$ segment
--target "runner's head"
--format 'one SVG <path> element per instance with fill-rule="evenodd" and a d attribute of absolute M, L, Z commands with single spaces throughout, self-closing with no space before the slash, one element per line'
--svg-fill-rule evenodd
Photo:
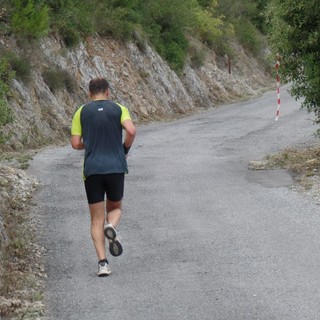
<path fill-rule="evenodd" d="M 90 96 L 94 96 L 100 94 L 105 94 L 107 93 L 109 89 L 109 85 L 108 81 L 104 78 L 94 78 L 96 79 L 92 79 L 89 84 L 89 92 Z"/>

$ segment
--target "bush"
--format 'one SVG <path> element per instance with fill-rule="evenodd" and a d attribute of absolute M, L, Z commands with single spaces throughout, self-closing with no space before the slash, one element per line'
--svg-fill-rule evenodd
<path fill-rule="evenodd" d="M 6 101 L 4 98 L 0 98 L 0 128 L 1 128 L 5 125 L 12 122 L 13 120 L 13 118 L 11 110 L 8 106 Z"/>
<path fill-rule="evenodd" d="M 140 8 L 143 18 L 142 24 L 144 29 L 148 35 L 151 42 L 160 55 L 167 60 L 170 66 L 176 71 L 181 71 L 184 65 L 187 54 L 189 44 L 186 37 L 186 33 L 191 31 L 195 22 L 195 9 L 197 6 L 195 2 L 191 0 L 176 0 L 178 1 L 164 0 L 161 4 L 157 1 L 153 0 L 146 3 L 141 3 Z"/>
<path fill-rule="evenodd" d="M 62 37 L 67 47 L 73 47 L 77 45 L 81 40 L 83 35 L 91 34 L 96 31 L 93 25 L 94 11 L 96 8 L 95 4 L 87 1 L 81 0 L 76 3 L 72 0 L 47 0 L 46 2 L 50 9 L 51 23 L 51 28 L 59 33 Z"/>
<path fill-rule="evenodd" d="M 200 38 L 200 40 L 206 43 L 210 43 L 215 42 L 216 39 L 220 38 L 223 34 L 222 25 L 223 25 L 223 21 L 219 18 L 214 18 L 208 10 L 198 10 L 197 14 L 196 15 L 196 28 L 198 35 Z"/>
<path fill-rule="evenodd" d="M 33 0 L 28 0 L 27 2 L 22 0 L 15 0 L 15 9 L 11 19 L 11 26 L 13 31 L 16 36 L 21 37 L 39 38 L 47 34 L 49 30 L 49 13 L 47 5 L 42 5 L 41 2 L 37 3 Z"/>
<path fill-rule="evenodd" d="M 94 29 L 101 35 L 111 36 L 117 39 L 126 40 L 131 39 L 134 31 L 136 27 L 140 22 L 140 18 L 139 14 L 130 8 L 120 7 L 112 8 L 108 6 L 104 6 L 102 2 L 96 9 L 96 13 L 93 20 Z"/>
<path fill-rule="evenodd" d="M 249 50 L 253 53 L 257 55 L 261 49 L 262 45 L 262 42 L 258 32 L 256 28 L 251 22 L 246 19 L 239 19 L 235 24 L 235 29 L 236 35 L 238 39 L 243 46 L 244 47 Z"/>
<path fill-rule="evenodd" d="M 20 57 L 13 53 L 14 52 L 6 51 L 2 51 L 4 52 L 0 52 L 0 55 L 4 57 L 7 60 L 8 66 L 14 73 L 14 77 L 23 81 L 28 81 L 30 77 L 31 73 L 31 65 L 29 60 L 24 57 Z"/>
<path fill-rule="evenodd" d="M 55 68 L 53 69 L 48 69 L 44 71 L 42 75 L 45 83 L 46 83 L 50 90 L 54 93 L 62 89 L 65 89 L 71 93 L 74 92 L 75 88 L 75 82 L 73 78 L 70 75 L 67 70 L 64 70 L 59 68 Z"/>
<path fill-rule="evenodd" d="M 266 16 L 270 33 L 270 41 L 272 46 L 273 56 L 279 56 L 281 59 L 281 64 L 279 70 L 282 80 L 291 83 L 291 92 L 296 99 L 302 98 L 302 106 L 315 113 L 316 117 L 316 123 L 320 123 L 320 96 L 319 92 L 320 80 L 320 69 L 319 65 L 320 51 L 320 32 L 320 8 L 316 0 L 290 1 L 286 0 L 279 3 L 278 1 L 272 0 L 268 8 Z"/>
<path fill-rule="evenodd" d="M 79 32 L 73 28 L 69 27 L 65 27 L 60 29 L 60 34 L 66 46 L 70 48 L 76 47 L 80 42 L 81 40 L 81 36 Z"/>
<path fill-rule="evenodd" d="M 205 51 L 200 47 L 193 45 L 189 48 L 189 50 L 190 62 L 192 67 L 196 69 L 201 67 L 202 66 L 203 66 L 205 59 Z"/>
<path fill-rule="evenodd" d="M 3 58 L 0 61 L 0 128 L 9 123 L 12 122 L 13 118 L 11 110 L 8 106 L 7 103 L 7 97 L 9 93 L 9 85 L 14 75 L 14 74 L 10 69 L 7 59 Z"/>
<path fill-rule="evenodd" d="M 180 45 L 180 44 L 174 41 L 173 41 L 169 43 L 168 44 L 166 48 L 165 57 L 169 64 L 172 69 L 179 72 L 179 71 L 183 69 L 184 66 L 187 53 L 187 50 L 188 44 L 186 40 L 184 45 Z"/>

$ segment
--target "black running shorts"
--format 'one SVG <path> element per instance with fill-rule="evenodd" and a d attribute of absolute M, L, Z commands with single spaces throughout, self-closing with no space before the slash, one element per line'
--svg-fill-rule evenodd
<path fill-rule="evenodd" d="M 86 178 L 85 183 L 85 188 L 87 196 L 88 202 L 90 204 L 101 202 L 105 200 L 105 194 L 108 200 L 116 202 L 122 200 L 124 191 L 124 173 L 117 173 L 115 174 L 106 174 L 92 175 Z"/>

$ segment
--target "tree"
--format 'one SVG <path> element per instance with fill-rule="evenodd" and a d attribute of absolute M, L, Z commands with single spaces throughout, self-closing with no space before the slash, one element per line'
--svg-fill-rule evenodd
<path fill-rule="evenodd" d="M 292 82 L 292 87 L 291 92 L 296 99 L 303 98 L 302 107 L 306 107 L 309 112 L 315 112 L 316 118 L 316 122 L 320 124 L 320 67 L 319 63 L 320 59 L 320 8 L 318 0 L 271 0 L 267 10 L 267 20 L 269 29 L 272 48 L 274 55 L 279 54 L 282 60 L 279 71 L 283 79 L 288 82 Z"/>

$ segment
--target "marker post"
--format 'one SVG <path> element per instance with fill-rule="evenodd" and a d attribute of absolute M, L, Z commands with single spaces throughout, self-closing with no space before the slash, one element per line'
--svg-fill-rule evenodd
<path fill-rule="evenodd" d="M 280 112 L 280 84 L 279 69 L 280 63 L 278 59 L 275 66 L 277 71 L 276 75 L 277 87 L 277 100 L 278 104 L 277 108 L 275 121 L 278 121 L 279 116 Z"/>

